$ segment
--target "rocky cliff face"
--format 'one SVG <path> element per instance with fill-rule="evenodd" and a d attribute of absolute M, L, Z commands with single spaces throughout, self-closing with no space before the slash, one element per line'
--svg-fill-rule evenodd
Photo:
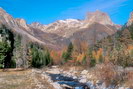
<path fill-rule="evenodd" d="M 35 22 L 29 25 L 30 26 L 34 28 L 39 29 L 43 31 L 44 31 L 46 27 L 47 26 L 39 23 L 39 22 Z"/>
<path fill-rule="evenodd" d="M 133 12 L 131 12 L 130 17 L 128 21 L 127 26 L 130 26 L 133 22 Z"/>
<path fill-rule="evenodd" d="M 88 13 L 88 14 L 85 20 L 69 19 L 56 21 L 56 22 L 46 25 L 41 24 L 37 22 L 31 24 L 27 24 L 25 20 L 23 19 L 15 19 L 10 15 L 7 13 L 1 8 L 0 9 L 0 23 L 6 25 L 13 30 L 13 31 L 18 33 L 29 39 L 29 41 L 37 42 L 41 44 L 49 46 L 53 48 L 60 48 L 67 44 L 71 41 L 75 40 L 76 39 L 82 39 L 86 40 L 89 44 L 92 44 L 93 41 L 92 40 L 96 38 L 96 40 L 99 40 L 109 35 L 111 35 L 115 33 L 120 27 L 119 25 L 115 25 L 111 20 L 109 16 L 105 13 L 99 11 L 93 12 Z"/>
<path fill-rule="evenodd" d="M 107 14 L 97 10 L 96 12 L 90 12 L 88 13 L 85 21 L 87 21 L 85 22 L 91 24 L 95 22 L 103 25 L 111 25 L 111 26 L 115 25 L 111 20 L 109 16 Z"/>

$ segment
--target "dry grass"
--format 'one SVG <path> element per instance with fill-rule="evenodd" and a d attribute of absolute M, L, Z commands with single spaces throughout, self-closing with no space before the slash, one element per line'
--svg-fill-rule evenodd
<path fill-rule="evenodd" d="M 120 75 L 113 64 L 107 63 L 103 64 L 102 64 L 96 67 L 95 72 L 96 77 L 97 75 L 98 80 L 103 80 L 101 81 L 105 82 L 106 86 L 110 85 L 111 84 L 117 85 L 121 80 L 121 76 L 118 75 Z"/>
<path fill-rule="evenodd" d="M 12 70 L 9 71 L 9 70 L 5 72 L 2 71 L 4 70 L 0 70 L 0 89 L 53 89 L 51 85 L 47 83 L 48 82 L 44 79 L 42 79 L 40 74 L 37 74 L 33 73 L 31 69 L 27 69 L 29 70 L 15 71 L 17 70 L 13 71 L 15 70 L 10 71 Z M 42 85 L 44 87 L 40 88 L 38 88 Z M 39 87 L 38 85 L 39 83 Z"/>
<path fill-rule="evenodd" d="M 133 71 L 129 70 L 131 71 L 126 71 L 123 67 L 123 69 L 120 68 L 119 70 L 118 66 L 116 66 L 110 63 L 103 63 L 105 64 L 101 64 L 97 66 L 96 66 L 93 72 L 93 75 L 96 75 L 96 79 L 100 80 L 104 82 L 105 82 L 106 86 L 108 86 L 112 84 L 115 85 L 120 85 L 124 86 L 129 87 L 132 89 L 133 89 Z"/>
<path fill-rule="evenodd" d="M 33 80 L 30 76 L 31 72 L 31 70 L 19 71 L 20 72 L 16 71 L 18 72 L 14 71 L 2 72 L 2 71 L 1 69 L 0 76 L 0 89 L 31 89 L 35 87 L 33 84 L 32 86 Z M 31 86 L 33 87 L 30 87 Z"/>
<path fill-rule="evenodd" d="M 48 83 L 46 79 L 43 78 L 42 80 L 42 77 L 39 75 L 41 74 L 36 74 L 36 77 L 39 83 L 43 86 L 44 86 L 43 89 L 54 89 L 53 86 Z M 42 88 L 41 87 L 41 89 L 42 89 Z"/>
<path fill-rule="evenodd" d="M 127 73 L 125 81 L 126 81 L 126 85 L 130 87 L 132 89 L 133 89 L 133 71 L 131 71 Z"/>

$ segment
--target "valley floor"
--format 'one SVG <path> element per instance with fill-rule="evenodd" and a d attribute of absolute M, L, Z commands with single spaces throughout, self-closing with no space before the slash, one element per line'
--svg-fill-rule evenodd
<path fill-rule="evenodd" d="M 118 84 L 118 85 L 115 86 L 110 84 L 109 83 L 108 87 L 106 86 L 104 81 L 99 80 L 96 76 L 98 75 L 96 74 L 101 74 L 99 71 L 99 68 L 98 70 L 94 68 L 95 69 L 89 69 L 81 67 L 77 67 L 69 66 L 71 67 L 59 66 L 51 66 L 53 67 L 49 67 L 41 69 L 36 69 L 18 70 L 10 69 L 3 71 L 4 70 L 0 70 L 0 89 L 133 89 L 128 87 L 128 84 L 131 83 L 130 85 L 132 85 L 132 79 L 130 75 L 130 79 L 126 84 L 126 81 L 124 81 L 123 85 Z M 107 80 L 110 80 L 110 78 L 117 78 L 113 76 L 112 75 L 112 71 L 108 73 L 108 71 L 104 72 L 104 70 L 102 70 L 102 74 L 103 75 L 99 77 L 107 78 Z M 123 68 L 118 68 L 121 76 L 121 73 L 123 73 L 123 71 L 133 71 L 133 68 L 130 68 L 123 70 Z M 107 75 L 110 75 L 109 77 L 103 74 L 107 73 Z M 124 76 L 123 74 L 122 76 Z M 117 77 L 119 77 L 118 75 Z"/>
<path fill-rule="evenodd" d="M 0 70 L 0 89 L 55 89 L 46 81 L 48 80 L 42 79 L 42 78 L 40 74 L 34 72 L 33 69 L 23 70 L 14 70 L 11 69 L 7 70 L 3 72 L 3 70 Z"/>

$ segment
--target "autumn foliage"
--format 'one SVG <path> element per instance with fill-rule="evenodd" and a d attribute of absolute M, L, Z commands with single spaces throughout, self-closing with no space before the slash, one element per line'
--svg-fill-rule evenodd
<path fill-rule="evenodd" d="M 98 63 L 103 59 L 101 58 L 103 53 L 103 49 L 101 48 L 100 47 L 97 51 L 93 51 L 92 54 L 97 63 Z"/>
<path fill-rule="evenodd" d="M 61 59 L 62 53 L 62 51 L 59 51 L 54 50 L 50 51 L 50 54 L 53 59 L 53 64 L 57 65 L 55 64 L 61 64 L 62 58 Z"/>

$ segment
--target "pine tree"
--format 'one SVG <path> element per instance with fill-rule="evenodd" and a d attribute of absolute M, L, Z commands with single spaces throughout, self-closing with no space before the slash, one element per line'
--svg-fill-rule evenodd
<path fill-rule="evenodd" d="M 0 28 L 0 68 L 5 68 L 3 67 L 8 68 L 13 66 L 11 65 L 14 65 L 15 68 L 15 61 L 13 59 L 12 61 L 12 56 L 14 48 L 14 34 L 9 30 L 11 29 L 6 28 L 3 24 Z M 14 64 L 12 64 L 13 62 Z"/>
<path fill-rule="evenodd" d="M 32 62 L 31 63 L 32 67 L 38 68 L 52 64 L 52 59 L 48 50 L 41 49 L 37 44 L 31 44 L 31 52 L 32 50 L 31 54 L 32 58 Z"/>
<path fill-rule="evenodd" d="M 64 52 L 62 56 L 64 60 L 64 62 L 67 62 L 68 60 L 72 60 L 72 56 L 73 48 L 74 48 L 72 43 L 70 43 L 68 47 L 66 52 Z"/>

